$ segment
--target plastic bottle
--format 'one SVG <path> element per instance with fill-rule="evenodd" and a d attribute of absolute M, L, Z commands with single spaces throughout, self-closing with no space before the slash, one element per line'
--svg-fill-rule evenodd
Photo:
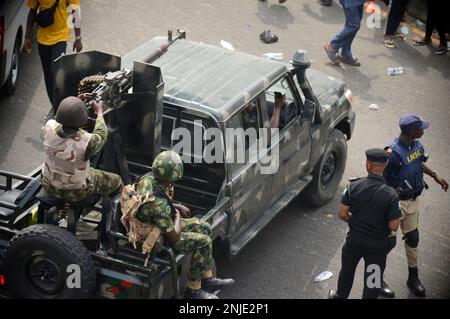
<path fill-rule="evenodd" d="M 268 59 L 275 60 L 283 60 L 283 54 L 281 53 L 267 53 L 262 56 Z"/>
<path fill-rule="evenodd" d="M 404 74 L 404 68 L 402 67 L 394 67 L 392 68 L 388 68 L 387 71 L 388 75 L 392 76 L 397 75 Z"/>

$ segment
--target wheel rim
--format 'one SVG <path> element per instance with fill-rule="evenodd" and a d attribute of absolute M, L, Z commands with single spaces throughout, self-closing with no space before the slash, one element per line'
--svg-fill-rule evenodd
<path fill-rule="evenodd" d="M 323 185 L 327 185 L 332 181 L 334 176 L 336 172 L 337 164 L 337 158 L 336 154 L 333 152 L 328 155 L 328 156 L 325 161 L 322 170 L 321 177 L 321 181 Z"/>
<path fill-rule="evenodd" d="M 11 71 L 11 81 L 14 85 L 16 83 L 18 75 L 19 65 L 19 56 L 17 51 L 15 50 L 13 53 Z"/>
<path fill-rule="evenodd" d="M 41 254 L 36 256 L 31 257 L 26 270 L 27 276 L 34 287 L 40 291 L 44 293 L 49 295 L 53 295 L 60 291 L 64 283 L 64 278 L 63 273 L 57 263 L 49 257 L 45 255 Z"/>

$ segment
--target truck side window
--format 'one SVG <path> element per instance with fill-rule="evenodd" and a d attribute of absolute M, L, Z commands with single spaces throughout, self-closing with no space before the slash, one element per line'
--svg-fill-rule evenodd
<path fill-rule="evenodd" d="M 269 113 L 269 119 L 273 119 L 276 102 L 280 95 L 286 97 L 285 103 L 281 110 L 278 127 L 281 131 L 297 116 L 298 112 L 298 108 L 291 86 L 291 84 L 287 77 L 283 77 L 269 88 L 266 92 L 266 100 L 267 106 Z"/>
<path fill-rule="evenodd" d="M 261 123 L 259 111 L 259 107 L 260 103 L 259 99 L 255 99 L 248 103 L 244 108 L 241 113 L 242 125 L 243 130 L 251 133 L 252 132 L 256 133 L 256 137 L 260 136 L 259 135 L 260 123 Z M 249 135 L 245 135 L 245 148 L 246 150 L 250 147 L 251 143 L 255 143 L 256 141 L 251 140 Z M 246 130 L 251 129 L 250 132 Z"/>

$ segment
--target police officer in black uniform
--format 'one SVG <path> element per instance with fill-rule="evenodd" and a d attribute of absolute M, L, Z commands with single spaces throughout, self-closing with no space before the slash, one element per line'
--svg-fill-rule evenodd
<path fill-rule="evenodd" d="M 329 290 L 329 299 L 345 299 L 349 296 L 353 283 L 355 271 L 361 258 L 365 260 L 364 284 L 363 299 L 375 299 L 379 296 L 388 249 L 388 237 L 391 231 L 396 231 L 399 226 L 399 219 L 401 215 L 399 207 L 399 197 L 395 190 L 387 185 L 383 173 L 388 161 L 388 155 L 386 151 L 379 149 L 371 149 L 366 152 L 366 168 L 369 173 L 367 177 L 351 180 L 343 195 L 339 212 L 339 217 L 350 225 L 346 241 L 342 249 L 342 267 L 339 275 L 337 291 Z"/>

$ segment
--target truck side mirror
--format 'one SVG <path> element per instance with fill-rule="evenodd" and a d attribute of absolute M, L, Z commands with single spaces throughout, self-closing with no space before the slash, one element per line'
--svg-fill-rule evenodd
<path fill-rule="evenodd" d="M 313 102 L 313 101 L 306 99 L 304 105 L 303 115 L 303 119 L 311 123 L 314 122 L 316 111 L 316 103 Z"/>

